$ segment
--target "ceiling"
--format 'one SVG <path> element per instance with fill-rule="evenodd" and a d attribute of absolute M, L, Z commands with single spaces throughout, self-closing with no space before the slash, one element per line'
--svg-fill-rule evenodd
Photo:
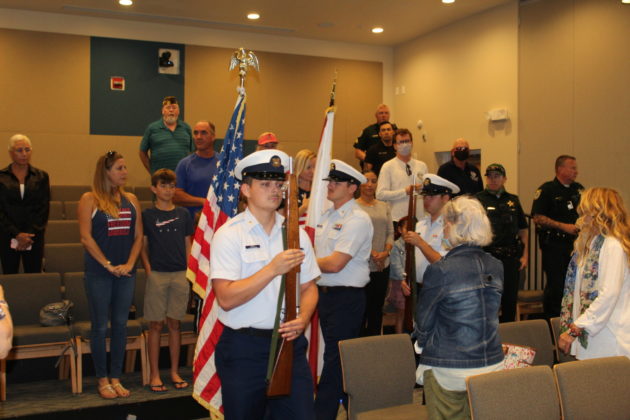
<path fill-rule="evenodd" d="M 444 4 L 439 0 L 205 0 L 135 0 L 131 7 L 120 6 L 117 0 L 0 0 L 0 8 L 5 8 L 150 22 L 269 34 L 282 36 L 386 46 L 392 46 L 415 38 L 423 34 L 471 15 L 514 0 L 457 0 L 452 4 Z M 252 11 L 258 12 L 262 17 L 257 21 L 248 21 L 245 14 Z M 384 27 L 383 34 L 371 34 L 371 28 L 375 26 Z"/>

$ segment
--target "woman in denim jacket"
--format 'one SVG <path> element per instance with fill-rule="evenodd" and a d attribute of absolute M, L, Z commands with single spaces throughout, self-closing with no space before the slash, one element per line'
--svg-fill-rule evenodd
<path fill-rule="evenodd" d="M 466 392 L 465 377 L 502 369 L 504 357 L 498 332 L 498 315 L 503 285 L 503 268 L 501 262 L 481 249 L 492 241 L 491 227 L 483 207 L 476 199 L 462 196 L 446 204 L 442 211 L 446 246 L 451 251 L 439 261 L 429 266 L 424 275 L 424 285 L 420 291 L 416 312 L 416 330 L 417 346 L 421 348 L 420 363 L 418 370 L 419 382 L 423 379 L 427 405 L 431 419 L 470 419 Z"/>

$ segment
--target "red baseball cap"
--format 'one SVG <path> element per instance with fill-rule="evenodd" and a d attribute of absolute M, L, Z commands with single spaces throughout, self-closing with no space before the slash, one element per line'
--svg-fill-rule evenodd
<path fill-rule="evenodd" d="M 263 145 L 269 143 L 278 143 L 278 140 L 276 136 L 273 132 L 263 132 L 258 138 L 258 145 Z"/>

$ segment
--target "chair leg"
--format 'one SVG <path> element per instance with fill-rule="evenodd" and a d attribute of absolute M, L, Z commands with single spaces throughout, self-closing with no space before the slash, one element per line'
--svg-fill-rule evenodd
<path fill-rule="evenodd" d="M 187 358 L 186 360 L 187 366 L 192 366 L 194 356 L 195 348 L 195 344 L 189 344 L 187 347 Z"/>
<path fill-rule="evenodd" d="M 140 355 L 141 369 L 142 385 L 144 386 L 149 383 L 149 371 L 147 361 L 147 348 L 144 336 L 140 338 Z"/>
<path fill-rule="evenodd" d="M 2 359 L 1 361 L 0 359 L 0 401 L 6 401 L 6 359 Z"/>
<path fill-rule="evenodd" d="M 76 392 L 81 395 L 82 391 L 83 380 L 82 373 L 82 344 L 81 337 L 76 337 L 76 346 L 77 350 L 76 365 L 77 363 L 76 370 Z"/>
<path fill-rule="evenodd" d="M 134 367 L 135 363 L 137 350 L 127 350 L 124 368 L 125 373 L 129 373 L 133 372 Z"/>
<path fill-rule="evenodd" d="M 76 355 L 71 348 L 69 357 L 70 361 L 70 369 L 71 385 L 72 393 L 74 394 L 78 393 L 77 390 L 77 384 L 76 363 Z"/>
<path fill-rule="evenodd" d="M 515 321 L 517 322 L 521 321 L 521 306 L 517 301 L 515 317 L 516 318 Z"/>

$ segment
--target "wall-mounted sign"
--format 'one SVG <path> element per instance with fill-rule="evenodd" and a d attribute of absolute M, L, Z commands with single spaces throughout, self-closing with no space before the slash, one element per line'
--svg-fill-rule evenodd
<path fill-rule="evenodd" d="M 111 90 L 115 90 L 124 91 L 125 89 L 125 78 L 120 76 L 111 76 L 110 79 L 110 88 Z"/>

